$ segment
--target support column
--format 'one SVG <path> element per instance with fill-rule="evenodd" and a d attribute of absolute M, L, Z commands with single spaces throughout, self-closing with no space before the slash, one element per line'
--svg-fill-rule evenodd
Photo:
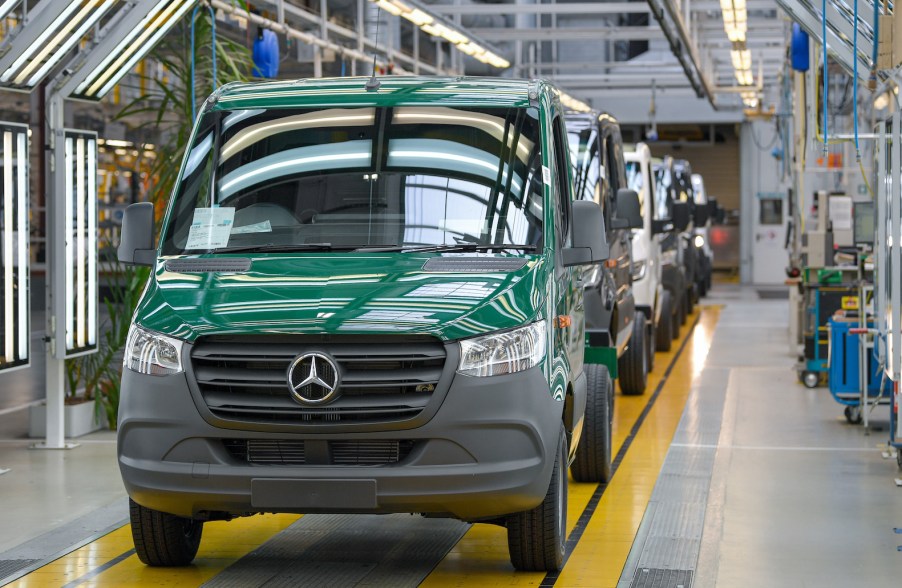
<path fill-rule="evenodd" d="M 45 155 L 48 159 L 46 186 L 51 188 L 50 198 L 45 197 L 45 210 L 47 215 L 45 240 L 46 272 L 45 296 L 46 306 L 46 327 L 47 341 L 45 346 L 46 362 L 45 374 L 46 394 L 46 440 L 31 447 L 39 449 L 69 449 L 79 446 L 75 443 L 67 443 L 65 439 L 64 407 L 66 382 L 65 371 L 65 359 L 58 356 L 58 330 L 65 331 L 62 322 L 55 313 L 60 299 L 64 303 L 64 272 L 60 262 L 60 252 L 65 251 L 66 219 L 63 211 L 65 195 L 61 187 L 65 118 L 65 105 L 63 97 L 48 89 L 47 107 L 49 112 L 48 125 L 49 150 Z"/>

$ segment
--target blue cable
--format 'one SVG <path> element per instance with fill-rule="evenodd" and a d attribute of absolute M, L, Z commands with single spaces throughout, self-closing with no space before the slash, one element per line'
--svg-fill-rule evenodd
<path fill-rule="evenodd" d="M 857 48 L 858 28 L 858 4 L 857 0 L 853 0 L 853 117 L 854 137 L 856 153 L 856 160 L 860 162 L 861 158 L 859 145 L 858 116 L 857 100 L 858 94 L 858 62 L 859 60 Z M 878 0 L 874 0 L 876 6 Z"/>
<path fill-rule="evenodd" d="M 827 40 L 827 27 L 826 0 L 822 0 L 822 34 L 823 56 L 823 149 L 825 157 L 828 150 L 828 114 L 827 110 L 828 90 L 828 63 Z"/>
<path fill-rule="evenodd" d="M 195 79 L 195 23 L 197 12 L 200 7 L 199 4 L 194 7 L 191 17 L 190 38 L 191 62 L 190 61 L 191 70 L 191 87 L 190 91 L 192 114 L 192 121 L 196 116 Z M 206 6 L 210 13 L 211 22 L 212 52 L 212 71 L 213 91 L 217 86 L 217 71 L 216 48 L 216 36 L 215 13 L 211 5 Z"/>
<path fill-rule="evenodd" d="M 873 37 L 872 60 L 871 79 L 876 81 L 876 72 L 878 57 L 879 27 L 879 0 L 874 0 L 873 19 Z"/>

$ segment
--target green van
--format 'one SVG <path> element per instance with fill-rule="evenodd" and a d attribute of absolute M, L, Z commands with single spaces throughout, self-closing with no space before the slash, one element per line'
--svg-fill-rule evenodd
<path fill-rule="evenodd" d="M 374 84 L 358 78 L 225 85 L 206 101 L 198 118 L 157 242 L 150 203 L 132 204 L 124 216 L 118 258 L 126 263 L 152 266 L 152 275 L 134 316 L 124 358 L 117 455 L 130 502 L 136 552 L 146 565 L 188 565 L 197 553 L 203 522 L 267 512 L 320 513 L 417 513 L 506 526 L 512 565 L 521 570 L 558 570 L 563 563 L 568 468 L 579 442 L 585 410 L 583 269 L 608 257 L 601 210 L 594 202 L 574 201 L 567 137 L 557 90 L 546 82 L 480 78 L 389 77 Z"/>

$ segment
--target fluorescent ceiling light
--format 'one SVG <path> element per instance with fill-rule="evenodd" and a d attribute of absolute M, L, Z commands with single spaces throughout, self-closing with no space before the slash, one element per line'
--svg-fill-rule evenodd
<path fill-rule="evenodd" d="M 747 70 L 751 68 L 751 55 L 748 49 L 731 50 L 731 58 L 734 69 L 741 70 Z"/>
<path fill-rule="evenodd" d="M 558 93 L 561 103 L 567 110 L 578 112 L 589 112 L 593 109 L 589 105 L 571 96 L 565 92 L 559 90 Z"/>
<path fill-rule="evenodd" d="M 0 19 L 4 19 L 7 15 L 20 0 L 5 0 L 4 2 L 0 2 Z"/>
<path fill-rule="evenodd" d="M 425 33 L 445 40 L 467 55 L 471 56 L 479 61 L 501 69 L 510 68 L 510 62 L 487 49 L 479 43 L 470 39 L 465 33 L 448 24 L 438 21 L 438 17 L 429 13 L 425 10 L 409 4 L 403 0 L 369 0 L 380 8 L 393 15 L 403 17 L 417 26 Z"/>
<path fill-rule="evenodd" d="M 149 10 L 141 21 L 86 77 L 84 81 L 76 87 L 75 94 L 85 97 L 100 99 L 113 88 L 126 73 L 155 46 L 158 41 L 168 32 L 195 3 L 194 0 L 161 0 Z"/>
<path fill-rule="evenodd" d="M 73 0 L 67 4 L 44 30 L 32 41 L 0 76 L 0 81 L 19 87 L 35 87 L 49 71 L 62 59 L 93 25 L 111 8 L 116 4 L 118 0 Z M 54 3 L 53 7 L 59 7 L 64 3 Z"/>

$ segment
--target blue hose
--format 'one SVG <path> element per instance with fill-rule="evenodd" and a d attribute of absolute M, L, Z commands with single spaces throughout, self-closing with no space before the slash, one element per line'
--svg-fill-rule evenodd
<path fill-rule="evenodd" d="M 871 78 L 876 80 L 876 72 L 878 57 L 879 26 L 879 4 L 878 0 L 874 0 L 873 17 L 873 37 L 872 60 Z"/>
<path fill-rule="evenodd" d="M 828 149 L 828 114 L 827 110 L 828 92 L 828 62 L 827 39 L 827 27 L 826 0 L 822 0 L 822 35 L 823 57 L 823 150 L 826 157 Z"/>
<path fill-rule="evenodd" d="M 196 116 L 195 79 L 195 19 L 200 6 L 199 4 L 194 7 L 191 17 L 190 38 L 191 61 L 190 66 L 191 79 L 190 90 L 192 121 Z M 211 21 L 212 72 L 213 88 L 215 90 L 217 86 L 216 36 L 215 13 L 212 6 L 208 5 Z"/>

